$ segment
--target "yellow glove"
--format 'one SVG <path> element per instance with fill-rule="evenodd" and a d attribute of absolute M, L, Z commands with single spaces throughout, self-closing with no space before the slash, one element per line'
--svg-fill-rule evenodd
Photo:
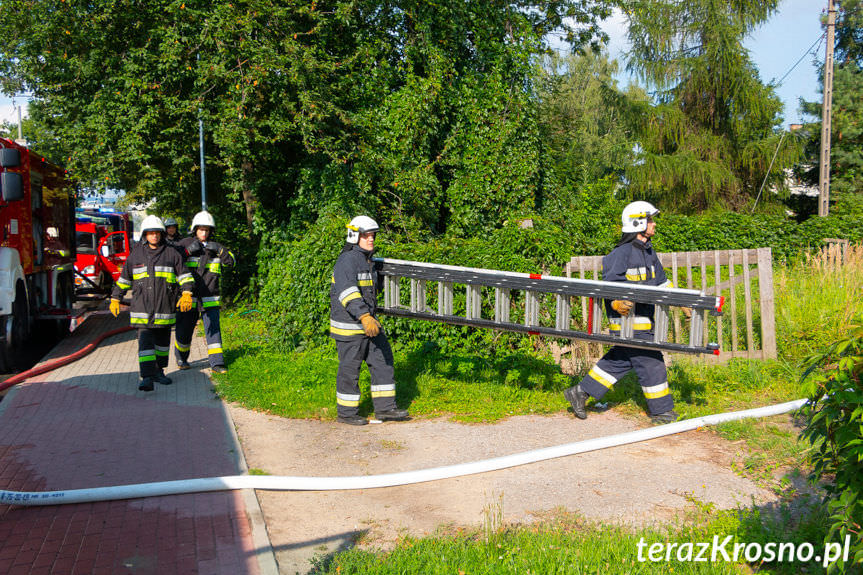
<path fill-rule="evenodd" d="M 687 319 L 691 319 L 693 311 L 692 308 L 686 307 L 682 307 L 681 309 L 686 318 Z"/>
<path fill-rule="evenodd" d="M 629 314 L 633 306 L 633 302 L 628 300 L 615 300 L 611 302 L 611 307 L 616 311 L 623 316 L 625 316 Z"/>
<path fill-rule="evenodd" d="M 120 301 L 112 298 L 109 305 L 109 309 L 111 313 L 114 317 L 118 316 L 120 312 Z"/>
<path fill-rule="evenodd" d="M 363 326 L 364 332 L 366 336 L 371 337 L 376 337 L 380 333 L 381 325 L 374 317 L 367 313 L 360 317 L 360 320 Z"/>
<path fill-rule="evenodd" d="M 192 296 L 191 292 L 184 291 L 181 296 L 177 304 L 177 308 L 182 312 L 187 312 L 191 310 L 193 305 Z"/>

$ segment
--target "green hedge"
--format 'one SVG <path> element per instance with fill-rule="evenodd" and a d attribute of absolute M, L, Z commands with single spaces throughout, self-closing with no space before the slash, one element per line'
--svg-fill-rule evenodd
<path fill-rule="evenodd" d="M 812 217 L 799 224 L 792 219 L 773 215 L 750 215 L 730 213 L 712 216 L 681 216 L 675 215 L 661 216 L 654 244 L 657 250 L 661 252 L 772 247 L 774 260 L 786 260 L 798 257 L 808 249 L 821 246 L 824 238 L 843 238 L 855 241 L 863 240 L 863 215 L 844 214 L 824 218 Z"/>
<path fill-rule="evenodd" d="M 433 237 L 426 241 L 409 241 L 396 233 L 379 234 L 378 252 L 380 256 L 445 264 L 524 272 L 559 273 L 572 255 L 600 255 L 610 251 L 619 237 L 619 213 L 626 201 L 614 198 L 604 184 L 573 197 L 577 208 L 532 218 L 532 227 L 522 228 L 519 222 L 511 222 L 483 237 L 461 238 L 448 235 Z M 274 346 L 294 348 L 305 343 L 321 344 L 327 340 L 330 278 L 333 266 L 343 244 L 347 215 L 325 215 L 299 237 L 290 238 L 277 231 L 263 241 L 258 257 L 261 283 L 259 308 L 264 314 Z M 802 223 L 777 215 L 723 213 L 716 215 L 685 216 L 670 214 L 661 216 L 655 243 L 659 252 L 772 247 L 775 260 L 798 258 L 807 248 L 821 246 L 823 238 L 835 237 L 858 241 L 863 240 L 863 204 L 844 205 L 828 218 L 811 217 Z M 454 346 L 480 353 L 530 344 L 528 338 L 469 328 L 448 326 L 427 322 L 387 319 L 386 326 L 395 343 L 419 339 L 434 342 L 443 348 Z M 463 306 L 464 295 L 456 292 L 455 307 Z"/>

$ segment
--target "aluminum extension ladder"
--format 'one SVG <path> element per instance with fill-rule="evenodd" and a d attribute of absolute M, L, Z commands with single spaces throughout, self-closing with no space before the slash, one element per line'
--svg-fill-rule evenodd
<path fill-rule="evenodd" d="M 583 340 L 606 344 L 693 354 L 719 354 L 720 345 L 714 343 L 703 344 L 703 309 L 714 315 L 721 315 L 725 297 L 705 294 L 696 290 L 657 287 L 621 282 L 610 282 L 453 266 L 384 258 L 373 258 L 376 270 L 384 279 L 384 305 L 378 310 L 386 315 L 540 335 Z M 620 300 L 655 304 L 653 340 L 634 339 L 634 313 L 621 317 L 620 336 L 602 333 L 603 299 Z M 692 313 L 688 344 L 667 342 L 669 312 L 672 306 L 692 308 Z M 591 302 L 588 315 L 588 332 L 571 330 L 571 296 L 589 297 Z M 541 326 L 539 319 L 540 297 L 542 293 L 556 294 L 555 328 Z M 511 294 L 513 290 L 525 291 L 524 323 L 515 323 L 510 320 Z M 483 319 L 481 307 L 483 287 L 495 288 L 494 319 Z M 453 314 L 453 296 L 456 285 L 464 285 L 466 292 L 466 316 L 458 316 Z M 437 311 L 428 307 L 427 282 L 437 282 Z M 410 282 L 410 305 L 401 303 L 400 278 L 408 278 Z"/>

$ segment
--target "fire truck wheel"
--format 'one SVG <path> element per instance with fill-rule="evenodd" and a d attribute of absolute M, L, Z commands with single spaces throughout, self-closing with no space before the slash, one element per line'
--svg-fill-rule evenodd
<path fill-rule="evenodd" d="M 15 370 L 22 356 L 25 341 L 27 337 L 29 317 L 28 305 L 25 291 L 23 285 L 19 282 L 15 300 L 13 304 L 13 313 L 2 317 L 0 328 L 5 336 L 0 347 L 0 362 L 4 372 L 10 372 Z"/>

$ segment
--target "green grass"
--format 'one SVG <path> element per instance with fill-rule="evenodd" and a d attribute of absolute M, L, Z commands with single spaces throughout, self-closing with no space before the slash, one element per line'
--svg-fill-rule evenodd
<path fill-rule="evenodd" d="M 565 410 L 568 404 L 560 392 L 572 383 L 549 359 L 515 354 L 494 360 L 470 355 L 444 355 L 433 345 L 418 343 L 395 353 L 398 405 L 409 408 L 414 417 L 446 415 L 463 422 L 490 422 L 514 415 L 530 413 L 552 413 Z M 268 350 L 263 322 L 253 314 L 243 316 L 227 314 L 222 323 L 229 373 L 215 376 L 220 396 L 250 409 L 261 410 L 285 417 L 335 419 L 335 381 L 338 365 L 335 344 L 284 354 Z M 363 369 L 359 383 L 364 392 L 360 412 L 367 415 L 373 411 L 368 391 L 369 377 L 367 369 Z"/>
<path fill-rule="evenodd" d="M 692 557 L 697 556 L 696 542 L 712 542 L 714 534 L 722 541 L 730 534 L 732 539 L 726 547 L 733 560 L 733 543 L 810 542 L 818 549 L 824 536 L 823 519 L 816 511 L 802 513 L 786 506 L 768 514 L 755 510 L 717 511 L 708 505 L 698 505 L 690 516 L 671 526 L 637 529 L 589 522 L 572 513 L 556 510 L 532 525 L 504 526 L 490 532 L 482 529 L 462 530 L 420 539 L 402 538 L 392 551 L 353 549 L 334 556 L 323 556 L 316 559 L 316 572 L 335 574 L 469 574 L 528 573 L 607 574 L 656 573 L 680 574 L 703 573 L 751 573 L 754 566 L 764 573 L 785 573 L 822 572 L 821 564 L 792 562 L 767 564 L 748 564 L 742 556 L 736 561 L 725 562 L 718 553 L 716 562 L 677 561 L 675 547 L 670 561 L 639 561 L 638 543 L 643 541 L 641 558 L 647 559 L 650 544 L 661 543 L 692 544 Z M 684 547 L 680 557 L 686 558 L 688 548 Z"/>
<path fill-rule="evenodd" d="M 790 415 L 734 422 L 718 425 L 712 431 L 734 443 L 739 454 L 733 465 L 738 472 L 781 494 L 788 503 L 764 514 L 756 507 L 734 511 L 716 511 L 693 500 L 698 514 L 667 528 L 632 529 L 592 524 L 565 513 L 532 525 L 447 533 L 421 539 L 404 538 L 388 553 L 356 549 L 317 561 L 317 570 L 330 573 L 750 573 L 754 569 L 767 573 L 823 572 L 819 565 L 792 563 L 764 565 L 733 563 L 637 562 L 637 543 L 642 536 L 648 542 L 690 542 L 710 540 L 714 534 L 734 534 L 740 542 L 809 542 L 818 547 L 825 535 L 826 519 L 817 512 L 798 508 L 809 496 L 796 492 L 790 481 L 806 474 L 804 453 L 807 446 L 798 437 L 799 427 Z M 863 250 L 845 268 L 837 268 L 818 258 L 774 270 L 779 359 L 766 361 L 736 359 L 722 365 L 708 365 L 689 359 L 678 360 L 670 369 L 668 378 L 678 412 L 686 418 L 765 405 L 801 398 L 800 381 L 807 356 L 846 332 L 852 316 L 863 309 Z M 449 416 L 463 422 L 491 422 L 514 415 L 563 412 L 568 406 L 560 392 L 572 383 L 545 354 L 523 348 L 506 355 L 444 354 L 431 343 L 413 342 L 395 351 L 398 403 L 417 417 Z M 245 406 L 283 416 L 328 419 L 335 418 L 335 376 L 338 364 L 334 345 L 285 353 L 272 352 L 263 323 L 255 314 L 237 315 L 222 321 L 230 372 L 215 377 L 221 396 Z M 646 404 L 634 374 L 629 374 L 605 398 L 616 412 L 646 422 Z M 360 377 L 364 395 L 361 413 L 371 413 L 366 369 Z"/>

